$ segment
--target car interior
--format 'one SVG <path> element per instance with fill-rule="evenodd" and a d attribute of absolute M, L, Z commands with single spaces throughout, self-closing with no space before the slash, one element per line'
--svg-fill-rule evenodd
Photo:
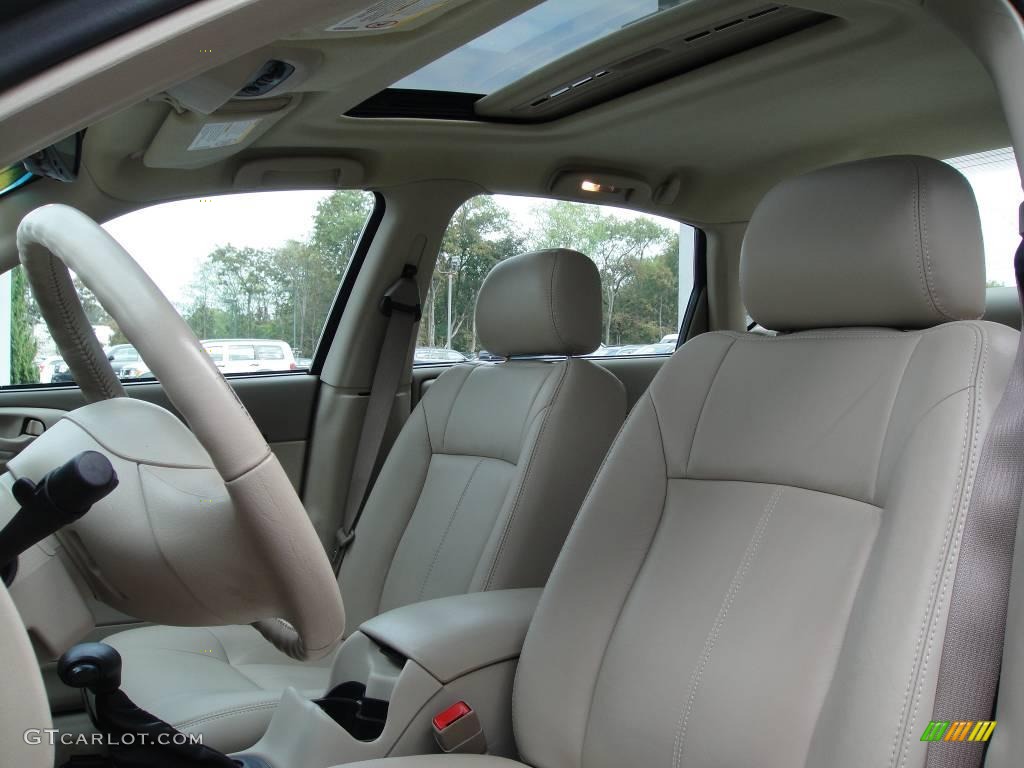
<path fill-rule="evenodd" d="M 1024 756 L 1024 356 L 1020 333 L 1024 254 L 1024 3 L 1002 0 L 152 0 L 13 0 L 0 11 L 0 280 L 0 384 L 0 764 L 20 768 L 435 768 L 770 767 L 1011 768 Z"/>

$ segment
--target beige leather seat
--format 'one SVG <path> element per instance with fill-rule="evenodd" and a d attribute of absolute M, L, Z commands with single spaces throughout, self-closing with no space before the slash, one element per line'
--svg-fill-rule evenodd
<path fill-rule="evenodd" d="M 576 251 L 550 250 L 515 257 L 495 267 L 481 289 L 476 312 L 477 335 L 488 350 L 508 356 L 565 355 L 560 361 L 513 359 L 497 365 L 458 364 L 439 377 L 407 420 L 382 469 L 359 522 L 357 537 L 340 570 L 349 631 L 381 611 L 426 599 L 480 590 L 543 586 L 599 464 L 626 414 L 625 388 L 612 374 L 579 356 L 597 348 L 601 332 L 601 290 L 598 272 L 591 260 Z M 152 627 L 120 633 L 107 640 L 123 655 L 123 689 L 140 705 L 183 730 L 203 733 L 206 744 L 228 752 L 251 746 L 262 735 L 286 685 L 318 697 L 326 691 L 331 660 L 301 665 L 275 650 L 251 627 L 209 628 Z"/>
<path fill-rule="evenodd" d="M 779 336 L 723 332 L 701 335 L 680 348 L 636 405 L 600 472 L 552 573 L 528 634 L 518 670 L 514 707 L 517 744 L 524 763 L 541 768 L 648 766 L 750 768 L 923 766 L 927 744 L 920 740 L 931 713 L 963 518 L 971 496 L 979 452 L 1014 357 L 1017 332 L 1002 325 L 973 320 L 984 310 L 984 272 L 977 207 L 965 179 L 938 161 L 900 156 L 838 166 L 785 182 L 765 197 L 751 220 L 741 256 L 742 295 L 752 317 Z M 371 765 L 410 768 L 515 766 L 502 759 L 432 756 L 377 761 Z"/>

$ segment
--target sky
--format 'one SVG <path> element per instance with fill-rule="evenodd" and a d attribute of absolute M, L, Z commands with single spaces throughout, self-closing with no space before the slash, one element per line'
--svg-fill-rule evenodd
<path fill-rule="evenodd" d="M 199 265 L 205 256 L 221 245 L 231 244 L 237 247 L 275 248 L 290 240 L 302 240 L 311 233 L 317 203 L 331 193 L 326 191 L 290 191 L 231 195 L 162 204 L 130 213 L 106 223 L 103 227 L 131 254 L 176 306 L 185 304 L 189 297 L 189 288 Z M 534 208 L 540 201 L 534 198 L 497 195 L 495 200 L 507 208 L 520 229 L 527 229 L 531 226 Z M 615 210 L 616 215 L 628 218 L 647 215 L 631 211 Z M 653 216 L 648 217 L 670 226 L 669 220 Z"/>
<path fill-rule="evenodd" d="M 171 300 L 179 307 L 188 300 L 188 290 L 201 260 L 219 245 L 231 244 L 240 247 L 270 248 L 279 246 L 291 239 L 302 240 L 310 233 L 317 203 L 331 193 L 324 191 L 293 191 L 232 195 L 162 204 L 128 214 L 103 225 L 133 256 Z M 959 159 L 955 163 L 972 183 L 982 214 L 982 223 L 989 279 L 1013 285 L 1012 256 L 1017 244 L 1017 205 L 1022 195 L 1011 152 L 997 151 Z M 507 207 L 520 228 L 529 229 L 538 199 L 498 195 L 495 200 Z M 616 214 L 626 217 L 645 215 L 621 210 Z M 670 224 L 669 220 L 652 217 L 664 224 Z"/>

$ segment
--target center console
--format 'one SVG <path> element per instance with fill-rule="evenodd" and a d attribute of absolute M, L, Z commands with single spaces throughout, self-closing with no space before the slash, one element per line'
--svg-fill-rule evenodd
<path fill-rule="evenodd" d="M 375 758 L 442 752 L 434 736 L 433 717 L 464 701 L 478 717 L 489 755 L 515 757 L 511 707 L 514 676 L 520 653 L 541 589 L 523 589 L 472 593 L 423 602 L 388 611 L 362 624 L 342 645 L 334 663 L 329 691 L 321 700 L 308 700 L 291 688 L 286 691 L 263 738 L 244 754 L 233 756 L 244 764 L 272 768 L 321 768 Z M 482 740 L 476 740 L 455 748 L 479 750 Z"/>

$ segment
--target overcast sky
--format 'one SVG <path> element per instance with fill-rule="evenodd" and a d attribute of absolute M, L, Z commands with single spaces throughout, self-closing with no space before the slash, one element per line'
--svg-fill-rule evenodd
<path fill-rule="evenodd" d="M 188 289 L 200 261 L 219 245 L 231 244 L 240 247 L 273 248 L 291 239 L 302 240 L 310 234 L 317 202 L 330 193 L 326 192 L 281 192 L 225 196 L 157 205 L 110 221 L 104 226 L 137 260 L 175 304 L 180 305 L 188 299 Z M 1021 194 L 1016 168 L 1006 153 L 987 153 L 981 161 L 971 160 L 959 165 L 974 187 L 981 211 L 989 278 L 1013 285 L 1012 257 L 1017 243 L 1017 207 Z M 497 196 L 498 201 L 509 209 L 521 228 L 528 229 L 532 222 L 536 199 Z M 640 215 L 622 211 L 623 216 Z"/>

